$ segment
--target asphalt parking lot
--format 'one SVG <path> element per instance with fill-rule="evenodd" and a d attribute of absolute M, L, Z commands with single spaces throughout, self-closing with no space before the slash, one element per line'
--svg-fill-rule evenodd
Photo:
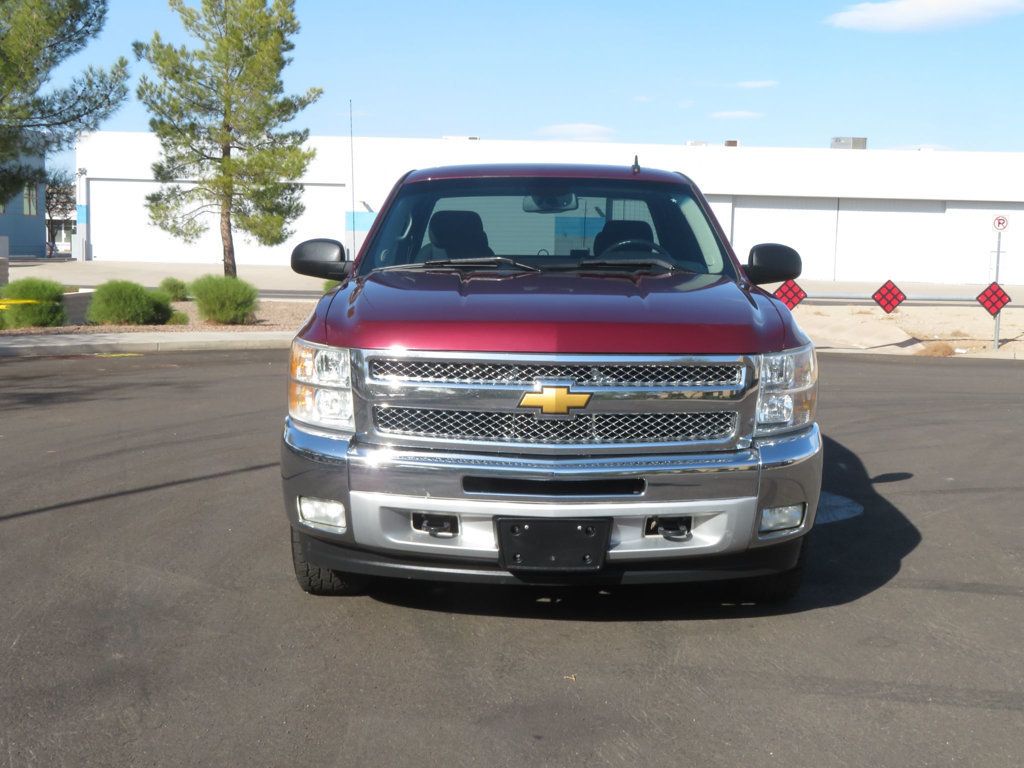
<path fill-rule="evenodd" d="M 805 589 L 784 612 L 731 604 L 724 595 L 702 587 L 567 591 L 383 584 L 363 598 L 312 598 L 294 585 L 277 466 L 287 355 L 284 351 L 1 361 L 0 366 L 0 766 L 525 766 L 546 765 L 715 766 L 1020 766 L 1024 757 L 1024 586 L 1021 436 L 1024 432 L 1024 367 L 1019 362 L 823 355 L 819 413 L 827 441 L 825 489 L 863 505 L 864 513 L 822 525 L 815 533 Z"/>

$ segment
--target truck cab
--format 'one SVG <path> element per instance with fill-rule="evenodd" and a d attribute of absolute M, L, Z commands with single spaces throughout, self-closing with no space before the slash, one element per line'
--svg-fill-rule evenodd
<path fill-rule="evenodd" d="M 281 467 L 296 576 L 304 590 L 321 595 L 359 592 L 375 577 L 523 584 L 634 584 L 704 580 L 744 580 L 758 600 L 787 600 L 799 586 L 804 539 L 813 526 L 821 482 L 821 436 L 815 421 L 817 370 L 814 347 L 783 304 L 757 285 L 798 277 L 801 263 L 796 251 L 774 243 L 756 246 L 741 266 L 699 189 L 682 174 L 640 168 L 551 165 L 456 166 L 410 172 L 396 183 L 355 260 L 348 261 L 342 244 L 330 239 L 307 240 L 293 251 L 292 266 L 299 273 L 340 280 L 340 286 L 323 297 L 292 345 Z"/>

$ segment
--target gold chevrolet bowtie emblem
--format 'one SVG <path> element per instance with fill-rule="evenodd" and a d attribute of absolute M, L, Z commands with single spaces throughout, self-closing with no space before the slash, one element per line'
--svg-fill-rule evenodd
<path fill-rule="evenodd" d="M 543 386 L 540 392 L 529 392 L 524 394 L 519 403 L 519 407 L 532 408 L 538 408 L 543 414 L 558 415 L 568 415 L 571 409 L 580 409 L 586 407 L 592 396 L 591 394 L 572 394 L 567 386 Z"/>

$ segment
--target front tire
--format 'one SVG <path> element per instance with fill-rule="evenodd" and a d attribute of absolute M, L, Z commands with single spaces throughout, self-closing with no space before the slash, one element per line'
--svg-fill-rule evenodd
<path fill-rule="evenodd" d="M 796 566 L 788 571 L 768 576 L 744 580 L 741 585 L 741 597 L 744 602 L 751 602 L 759 604 L 780 605 L 788 602 L 797 596 L 802 583 L 804 566 L 808 546 L 807 535 L 805 535 L 798 558 Z"/>
<path fill-rule="evenodd" d="M 322 568 L 308 562 L 303 552 L 303 540 L 305 536 L 292 527 L 291 532 L 292 555 L 294 570 L 299 586 L 309 594 L 325 596 L 342 596 L 363 594 L 372 580 L 368 576 Z"/>

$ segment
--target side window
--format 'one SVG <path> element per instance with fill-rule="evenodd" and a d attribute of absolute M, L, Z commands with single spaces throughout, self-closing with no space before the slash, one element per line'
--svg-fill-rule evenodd
<path fill-rule="evenodd" d="M 606 222 L 606 212 L 607 202 L 606 198 L 579 196 L 576 210 L 556 214 L 552 216 L 554 223 L 554 249 L 550 252 L 554 255 L 567 256 L 583 252 L 590 253 L 595 236 L 602 230 Z"/>
<path fill-rule="evenodd" d="M 710 273 L 715 274 L 721 273 L 724 268 L 724 256 L 709 221 L 695 200 L 689 196 L 685 196 L 677 201 L 684 218 L 698 244 L 701 253 Z"/>
<path fill-rule="evenodd" d="M 655 225 L 647 202 L 642 200 L 625 199 L 627 200 L 613 200 L 611 205 L 610 218 L 614 220 L 620 220 L 641 221 L 649 225 L 653 234 L 654 242 L 659 242 Z"/>
<path fill-rule="evenodd" d="M 366 256 L 367 262 L 375 268 L 409 262 L 411 233 L 413 222 L 412 201 L 407 198 L 396 201 L 391 213 L 384 222 L 380 235 L 375 241 L 373 248 Z M 349 258 L 355 258 L 353 253 Z"/>
<path fill-rule="evenodd" d="M 36 185 L 30 184 L 25 187 L 23 194 L 23 214 L 33 216 L 37 215 L 38 210 L 37 206 L 38 200 L 38 194 Z"/>

